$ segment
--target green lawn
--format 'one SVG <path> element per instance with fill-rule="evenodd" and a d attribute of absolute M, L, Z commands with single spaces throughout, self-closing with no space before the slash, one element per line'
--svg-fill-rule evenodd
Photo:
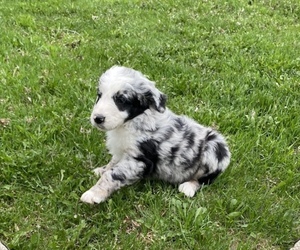
<path fill-rule="evenodd" d="M 300 238 L 300 39 L 300 0 L 199 1 L 149 0 L 126 1 L 82 0 L 52 0 L 46 1 L 30 0 L 0 0 L 0 240 L 13 249 L 199 249 L 203 250 L 288 249 Z M 232 153 L 232 162 L 227 171 L 212 185 L 204 188 L 193 198 L 187 198 L 178 192 L 176 187 L 160 181 L 144 181 L 118 191 L 105 203 L 93 206 L 80 203 L 78 198 L 97 180 L 89 170 L 108 163 L 109 157 L 105 148 L 104 135 L 91 127 L 89 117 L 96 95 L 96 86 L 99 75 L 115 63 L 140 70 L 156 82 L 159 89 L 168 95 L 168 107 L 177 113 L 184 113 L 205 125 L 217 127 L 228 139 Z"/>

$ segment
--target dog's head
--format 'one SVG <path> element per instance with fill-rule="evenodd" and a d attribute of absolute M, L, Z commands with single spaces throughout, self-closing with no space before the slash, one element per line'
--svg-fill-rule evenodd
<path fill-rule="evenodd" d="M 150 109 L 156 112 L 163 113 L 165 110 L 166 96 L 157 89 L 155 87 L 155 83 L 151 81 L 138 71 L 129 68 L 117 66 L 114 66 L 108 70 L 100 77 L 97 96 L 97 99 L 92 112 L 91 119 L 92 124 L 101 130 L 112 130 L 121 126 L 126 122 L 133 119 L 137 116 L 142 114 L 145 110 Z"/>

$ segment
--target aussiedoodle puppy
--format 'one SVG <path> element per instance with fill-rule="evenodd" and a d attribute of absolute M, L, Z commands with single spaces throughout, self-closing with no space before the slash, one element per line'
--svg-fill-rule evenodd
<path fill-rule="evenodd" d="M 91 123 L 101 131 L 106 131 L 107 138 L 106 143 L 112 158 L 106 166 L 93 170 L 97 175 L 101 177 L 98 182 L 81 196 L 81 201 L 92 204 L 103 202 L 115 191 L 126 185 L 132 184 L 143 178 L 149 177 L 156 178 L 175 184 L 179 184 L 179 191 L 192 198 L 201 185 L 212 183 L 215 178 L 226 169 L 230 162 L 230 152 L 224 137 L 211 128 L 205 127 L 185 116 L 179 116 L 166 108 L 166 96 L 155 87 L 155 83 L 151 81 L 138 71 L 129 68 L 118 66 L 113 66 L 100 77 L 97 98 L 91 116 Z"/>

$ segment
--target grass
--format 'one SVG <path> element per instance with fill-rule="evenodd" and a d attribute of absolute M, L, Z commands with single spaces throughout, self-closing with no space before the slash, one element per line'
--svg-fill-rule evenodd
<path fill-rule="evenodd" d="M 0 240 L 8 245 L 10 249 L 257 249 L 289 249 L 300 237 L 299 207 L 300 175 L 299 161 L 300 149 L 300 18 L 300 5 L 297 0 L 229 1 L 155 1 L 116 1 L 52 0 L 46 1 L 0 0 L 0 147 Z M 166 183 L 146 180 L 118 191 L 105 203 L 93 207 L 79 202 L 80 195 L 96 181 L 90 170 L 106 163 L 109 159 L 104 143 L 104 136 L 90 127 L 89 116 L 94 101 L 97 79 L 101 72 L 115 64 L 120 64 L 138 69 L 157 82 L 157 86 L 168 95 L 168 106 L 177 113 L 183 113 L 206 125 L 214 126 L 227 136 L 232 152 L 232 162 L 229 169 L 211 186 L 204 188 L 191 200 L 178 193 L 176 188 Z"/>

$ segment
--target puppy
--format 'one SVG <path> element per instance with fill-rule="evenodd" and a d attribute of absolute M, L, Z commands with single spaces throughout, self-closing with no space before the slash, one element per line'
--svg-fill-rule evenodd
<path fill-rule="evenodd" d="M 105 166 L 94 170 L 94 172 L 101 177 L 98 182 L 81 196 L 81 201 L 92 204 L 103 202 L 115 191 L 124 186 L 132 184 L 143 178 L 150 177 L 157 178 L 175 184 L 179 184 L 179 191 L 192 198 L 198 189 L 204 184 L 211 184 L 215 178 L 227 168 L 230 162 L 230 152 L 224 137 L 211 128 L 204 127 L 188 117 L 176 115 L 166 107 L 166 96 L 155 87 L 155 83 L 151 81 L 138 71 L 125 67 L 113 66 L 100 77 L 97 98 L 91 116 L 91 123 L 101 131 L 106 131 L 107 138 L 106 145 L 113 159 Z"/>

